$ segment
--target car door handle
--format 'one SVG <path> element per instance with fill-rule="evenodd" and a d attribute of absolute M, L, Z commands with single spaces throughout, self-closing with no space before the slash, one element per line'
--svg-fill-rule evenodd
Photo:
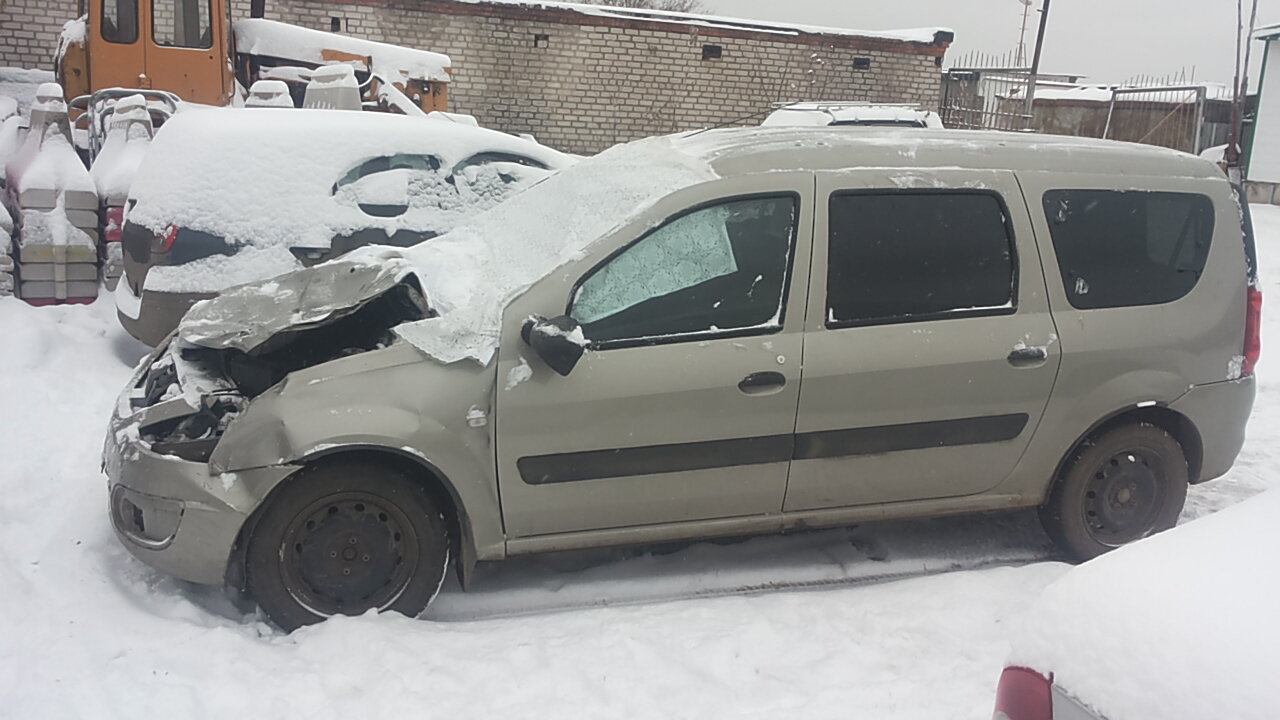
<path fill-rule="evenodd" d="M 1046 348 L 1042 347 L 1019 347 L 1013 349 L 1007 357 L 1009 364 L 1015 367 L 1028 367 L 1041 364 L 1047 360 L 1048 353 Z"/>
<path fill-rule="evenodd" d="M 739 389 L 746 394 L 767 394 L 779 391 L 786 386 L 786 378 L 782 373 L 771 371 L 753 373 L 745 377 L 738 385 Z"/>

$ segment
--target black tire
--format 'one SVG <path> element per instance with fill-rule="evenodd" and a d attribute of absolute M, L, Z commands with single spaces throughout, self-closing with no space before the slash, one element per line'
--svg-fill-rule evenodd
<path fill-rule="evenodd" d="M 359 462 L 337 460 L 304 469 L 268 499 L 269 503 L 252 532 L 246 554 L 245 577 L 248 592 L 275 623 L 288 632 L 337 614 L 358 615 L 372 609 L 395 611 L 412 617 L 421 613 L 440 588 L 450 556 L 446 521 L 425 490 L 407 475 L 389 467 Z"/>
<path fill-rule="evenodd" d="M 1173 527 L 1181 513 L 1188 489 L 1189 471 L 1183 448 L 1167 431 L 1147 423 L 1135 423 L 1110 428 L 1086 440 L 1071 454 L 1040 512 L 1040 518 L 1047 533 L 1058 546 L 1077 561 L 1089 560 L 1117 547 Z"/>

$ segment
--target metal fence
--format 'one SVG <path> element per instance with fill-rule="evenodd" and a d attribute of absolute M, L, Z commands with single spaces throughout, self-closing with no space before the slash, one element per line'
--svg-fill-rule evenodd
<path fill-rule="evenodd" d="M 1202 85 L 1113 88 L 1102 137 L 1161 146 L 1198 154 L 1205 148 L 1225 143 L 1229 125 L 1229 117 L 1225 109 L 1220 107 L 1225 101 L 1210 102 L 1208 86 Z"/>
<path fill-rule="evenodd" d="M 1029 83 L 1030 70 L 1026 68 L 966 67 L 950 69 L 944 74 L 940 107 L 940 115 L 945 126 L 950 128 L 1024 131 L 1031 128 L 1033 118 L 1021 105 L 1008 102 L 1009 98 L 1024 97 Z"/>

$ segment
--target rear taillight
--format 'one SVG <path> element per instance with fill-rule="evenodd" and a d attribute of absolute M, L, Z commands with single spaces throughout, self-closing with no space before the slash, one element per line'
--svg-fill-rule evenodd
<path fill-rule="evenodd" d="M 1022 667 L 1006 667 L 999 680 L 993 720 L 1052 720 L 1053 716 L 1051 693 L 1051 680 L 1033 670 Z"/>
<path fill-rule="evenodd" d="M 174 225 L 168 225 L 162 233 L 155 235 L 152 244 L 152 253 L 161 254 L 169 252 L 172 248 L 176 239 L 178 232 L 178 227 Z"/>
<path fill-rule="evenodd" d="M 105 209 L 104 240 L 108 243 L 118 243 L 122 242 L 124 208 L 121 206 L 110 206 Z"/>
<path fill-rule="evenodd" d="M 1245 328 L 1245 336 L 1242 354 L 1244 358 L 1242 366 L 1243 375 L 1252 375 L 1260 356 L 1261 348 L 1261 326 L 1262 294 L 1260 290 L 1254 287 L 1249 287 L 1247 291 L 1247 304 Z"/>

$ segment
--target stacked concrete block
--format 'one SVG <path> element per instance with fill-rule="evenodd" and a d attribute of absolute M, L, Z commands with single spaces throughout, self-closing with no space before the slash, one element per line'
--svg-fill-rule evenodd
<path fill-rule="evenodd" d="M 98 294 L 98 197 L 92 180 L 73 144 L 62 90 L 56 83 L 46 83 L 39 88 L 31 111 L 30 130 L 22 146 L 6 168 L 10 205 L 16 206 L 19 223 L 16 247 L 17 290 L 20 297 L 31 304 L 41 305 L 68 302 L 91 302 Z"/>
<path fill-rule="evenodd" d="M 100 244 L 100 258 L 103 282 L 109 290 L 114 290 L 123 271 L 122 231 L 125 207 L 130 187 L 154 134 L 154 130 L 146 99 L 139 94 L 115 100 L 106 136 L 101 149 L 94 159 L 90 173 L 102 206 L 102 236 Z"/>
<path fill-rule="evenodd" d="M 12 256 L 12 239 L 13 225 L 8 212 L 4 207 L 0 207 L 0 296 L 12 295 L 15 289 L 14 272 L 14 262 Z"/>

